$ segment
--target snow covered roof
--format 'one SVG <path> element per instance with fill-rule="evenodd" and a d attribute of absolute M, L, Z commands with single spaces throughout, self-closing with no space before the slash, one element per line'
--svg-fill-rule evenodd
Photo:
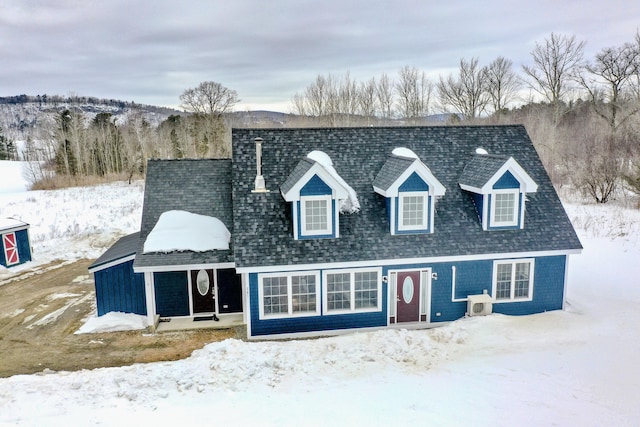
<path fill-rule="evenodd" d="M 11 218 L 0 218 L 0 231 L 16 230 L 21 229 L 28 228 L 29 224 L 22 221 Z"/>
<path fill-rule="evenodd" d="M 217 218 L 179 210 L 173 210 L 162 213 L 158 221 L 145 240 L 143 253 L 184 251 L 203 252 L 214 250 L 228 250 L 231 234 L 223 223 Z"/>
<path fill-rule="evenodd" d="M 354 213 L 360 211 L 360 206 L 356 192 L 337 172 L 334 167 L 331 159 L 324 151 L 315 150 L 307 154 L 307 158 L 311 159 L 319 164 L 337 181 L 347 190 L 348 196 L 346 199 L 340 201 L 340 213 Z"/>

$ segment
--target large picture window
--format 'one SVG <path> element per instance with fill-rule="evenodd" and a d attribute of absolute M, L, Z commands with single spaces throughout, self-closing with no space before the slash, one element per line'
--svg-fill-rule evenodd
<path fill-rule="evenodd" d="M 495 261 L 494 266 L 493 293 L 495 302 L 524 301 L 531 301 L 533 293 L 533 274 L 534 262 L 531 258 L 530 260 L 500 261 Z"/>
<path fill-rule="evenodd" d="M 291 275 L 281 274 L 265 275 L 259 276 L 260 318 L 314 315 L 319 314 L 319 300 L 318 296 L 319 286 L 319 273 L 304 274 Z"/>
<path fill-rule="evenodd" d="M 519 193 L 516 191 L 511 191 L 507 192 L 501 192 L 493 194 L 492 199 L 493 200 L 491 208 L 491 226 L 515 226 L 518 224 L 519 202 Z"/>
<path fill-rule="evenodd" d="M 405 192 L 399 194 L 399 213 L 398 230 L 423 230 L 428 228 L 427 219 L 427 193 L 423 192 Z"/>
<path fill-rule="evenodd" d="M 334 314 L 357 311 L 375 311 L 380 310 L 381 304 L 381 287 L 380 272 L 378 268 L 377 270 L 331 271 L 324 273 L 324 306 L 327 314 Z"/>
<path fill-rule="evenodd" d="M 312 197 L 303 197 L 300 202 L 301 208 L 302 235 L 327 235 L 332 234 L 332 202 L 330 196 L 316 196 Z"/>

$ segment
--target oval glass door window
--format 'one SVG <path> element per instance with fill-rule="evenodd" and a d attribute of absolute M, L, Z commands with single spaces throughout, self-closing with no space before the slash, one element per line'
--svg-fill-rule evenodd
<path fill-rule="evenodd" d="M 404 279 L 402 287 L 402 292 L 403 298 L 405 303 L 408 304 L 412 301 L 414 294 L 414 286 L 412 278 L 408 276 Z"/>
<path fill-rule="evenodd" d="M 197 275 L 196 282 L 197 288 L 199 293 L 203 296 L 207 295 L 209 293 L 210 285 L 209 275 L 207 273 L 205 269 L 199 271 Z"/>

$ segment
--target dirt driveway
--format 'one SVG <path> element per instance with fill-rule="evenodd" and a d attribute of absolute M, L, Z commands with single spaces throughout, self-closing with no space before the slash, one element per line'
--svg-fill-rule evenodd
<path fill-rule="evenodd" d="M 208 343 L 236 336 L 240 333 L 235 330 L 215 330 L 211 329 L 151 334 L 144 331 L 118 332 L 74 335 L 85 319 L 94 311 L 95 303 L 93 282 L 87 270 L 90 260 L 83 260 L 75 262 L 56 262 L 42 266 L 32 271 L 26 271 L 0 283 L 0 378 L 20 374 L 31 374 L 48 369 L 56 371 L 70 371 L 102 367 L 126 365 L 141 362 L 176 360 L 189 356 L 193 350 L 201 348 Z"/>

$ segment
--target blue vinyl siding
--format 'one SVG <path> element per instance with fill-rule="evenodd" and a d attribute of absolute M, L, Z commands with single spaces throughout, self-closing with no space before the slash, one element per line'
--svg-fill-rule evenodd
<path fill-rule="evenodd" d="M 387 285 L 383 283 L 381 294 L 381 311 L 373 312 L 354 313 L 338 315 L 324 315 L 305 317 L 296 317 L 259 320 L 259 314 L 258 275 L 253 273 L 249 275 L 250 290 L 251 324 L 251 336 L 278 334 L 313 332 L 319 332 L 333 330 L 362 328 L 366 327 L 387 326 Z M 321 300 L 321 312 L 323 312 L 322 301 L 322 281 L 319 296 Z"/>
<path fill-rule="evenodd" d="M 534 282 L 533 291 L 533 300 L 531 301 L 504 303 L 493 304 L 493 311 L 497 313 L 512 315 L 522 315 L 538 313 L 553 310 L 562 309 L 564 289 L 565 268 L 566 264 L 566 256 L 557 256 L 553 257 L 543 257 L 535 258 Z"/>
<path fill-rule="evenodd" d="M 391 270 L 416 270 L 429 268 L 436 277 L 431 279 L 430 310 L 430 323 L 453 321 L 465 316 L 467 307 L 466 296 L 486 293 L 491 295 L 493 286 L 493 259 L 487 260 L 418 264 L 401 264 L 382 267 L 382 275 L 388 277 Z M 305 317 L 292 317 L 263 320 L 259 320 L 258 279 L 257 273 L 249 274 L 251 318 L 251 336 L 269 335 L 284 333 L 320 332 L 329 330 L 387 326 L 388 316 L 388 284 L 382 283 L 382 311 L 375 312 Z M 525 315 L 560 309 L 563 303 L 566 256 L 532 257 L 523 254 L 518 258 L 535 260 L 533 291 L 533 299 L 530 301 L 493 303 L 493 312 L 509 315 Z M 452 299 L 453 266 L 455 266 L 455 294 Z M 320 294 L 322 299 L 322 288 Z"/>
<path fill-rule="evenodd" d="M 17 248 L 18 249 L 19 263 L 10 265 L 12 266 L 19 265 L 31 261 L 31 250 L 28 233 L 28 229 L 21 229 L 23 230 L 13 231 L 15 235 Z M 0 265 L 7 267 L 7 261 L 5 255 L 5 250 L 3 242 L 0 237 Z M 5 234 L 7 233 L 0 233 L 0 236 Z"/>
<path fill-rule="evenodd" d="M 181 316 L 186 316 L 190 315 L 188 288 L 188 280 L 186 271 L 179 271 L 177 272 L 158 272 L 154 273 L 154 282 L 156 301 L 156 314 L 164 317 Z"/>
<path fill-rule="evenodd" d="M 133 268 L 133 260 L 132 260 L 101 270 L 94 273 L 98 317 L 112 311 L 145 315 L 147 314 L 145 293 L 144 274 L 140 273 L 134 273 Z"/>
<path fill-rule="evenodd" d="M 300 190 L 300 196 L 328 195 L 332 195 L 332 190 L 318 175 L 314 175 Z"/>
<path fill-rule="evenodd" d="M 476 193 L 471 193 L 481 225 L 482 223 L 483 217 L 483 213 L 484 197 L 482 194 Z"/>
<path fill-rule="evenodd" d="M 405 181 L 398 189 L 399 192 L 416 191 L 429 191 L 429 185 L 421 178 L 420 178 L 418 174 L 414 172 Z"/>
<path fill-rule="evenodd" d="M 513 189 L 520 188 L 520 182 L 507 170 L 496 182 L 493 186 L 493 189 Z"/>

